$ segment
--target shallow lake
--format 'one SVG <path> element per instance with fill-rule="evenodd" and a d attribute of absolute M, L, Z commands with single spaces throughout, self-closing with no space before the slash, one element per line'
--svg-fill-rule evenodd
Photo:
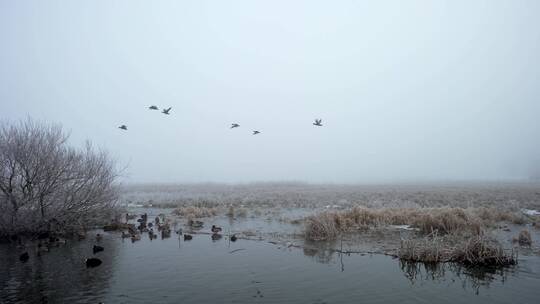
<path fill-rule="evenodd" d="M 435 267 L 403 264 L 391 257 L 378 254 L 340 254 L 320 249 L 307 249 L 262 241 L 240 239 L 232 243 L 225 237 L 214 242 L 209 234 L 198 234 L 190 241 L 185 241 L 174 234 L 169 238 L 150 240 L 145 233 L 142 240 L 133 243 L 128 239 L 122 240 L 118 232 L 104 233 L 100 245 L 106 249 L 94 255 L 91 248 L 97 242 L 90 235 L 86 240 L 69 242 L 39 256 L 32 253 L 29 262 L 19 262 L 19 252 L 13 245 L 0 245 L 0 303 L 240 303 L 467 303 L 536 303 L 540 295 L 540 258 L 535 255 L 521 255 L 517 266 L 503 270 L 469 269 L 446 264 Z M 83 260 L 93 256 L 102 259 L 103 264 L 96 268 L 87 269 Z M 236 226 L 257 229 L 261 222 L 246 219 L 235 221 Z M 218 223 L 226 224 L 222 218 Z"/>

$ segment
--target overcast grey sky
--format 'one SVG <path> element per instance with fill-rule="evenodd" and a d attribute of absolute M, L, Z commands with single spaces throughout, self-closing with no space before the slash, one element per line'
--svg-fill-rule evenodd
<path fill-rule="evenodd" d="M 315 182 L 369 182 L 459 179 L 504 179 L 527 178 L 540 160 L 540 1 L 379 1 L 107 1 L 0 1 L 0 119 L 19 119 L 27 116 L 63 124 L 70 132 L 73 145 L 88 139 L 111 152 L 123 164 L 129 164 L 127 182 L 231 182 L 292 180 Z M 173 108 L 169 117 L 146 109 L 152 105 Z M 311 125 L 314 118 L 323 118 L 324 128 Z M 233 121 L 242 125 L 237 129 L 228 129 Z M 120 124 L 128 125 L 127 133 L 117 129 Z M 252 137 L 255 128 L 263 133 Z"/>

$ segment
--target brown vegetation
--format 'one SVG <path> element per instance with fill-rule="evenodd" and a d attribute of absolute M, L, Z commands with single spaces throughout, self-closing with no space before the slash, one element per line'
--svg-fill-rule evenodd
<path fill-rule="evenodd" d="M 478 208 L 482 207 L 507 209 L 517 211 L 522 208 L 539 210 L 538 183 L 464 183 L 401 185 L 343 185 L 288 183 L 256 183 L 236 185 L 224 184 L 178 184 L 158 185 L 154 184 L 138 185 L 131 185 L 123 187 L 123 202 L 142 204 L 149 201 L 155 206 L 159 205 L 179 207 L 183 206 L 220 207 L 226 208 L 232 205 L 241 205 L 247 208 L 273 208 L 277 207 L 292 208 L 320 208 L 329 205 L 336 205 L 344 209 L 362 206 L 369 208 L 436 208 L 445 207 Z"/>
<path fill-rule="evenodd" d="M 536 219 L 532 224 L 532 226 L 536 228 L 536 229 L 540 229 L 540 219 Z"/>
<path fill-rule="evenodd" d="M 441 262 L 454 262 L 469 265 L 508 265 L 515 264 L 517 259 L 513 252 L 509 253 L 505 252 L 497 242 L 486 237 L 483 232 L 487 228 L 501 221 L 513 222 L 518 215 L 512 212 L 491 208 L 387 208 L 378 209 L 354 208 L 350 210 L 338 212 L 324 212 L 305 218 L 305 239 L 310 240 L 333 240 L 343 233 L 352 233 L 360 230 L 389 225 L 407 225 L 418 231 L 420 236 L 425 234 L 425 237 L 402 240 L 397 256 L 401 259 L 412 262 L 436 263 Z"/>
<path fill-rule="evenodd" d="M 305 236 L 307 240 L 332 240 L 336 238 L 341 231 L 341 227 L 339 226 L 340 216 L 336 213 L 332 213 L 326 212 L 315 216 L 311 216 L 306 219 L 305 224 Z"/>
<path fill-rule="evenodd" d="M 505 251 L 500 244 L 482 235 L 475 236 L 465 239 L 448 239 L 445 237 L 439 237 L 435 235 L 419 239 L 415 239 L 403 240 L 397 256 L 404 261 L 429 263 L 450 262 L 455 262 L 460 264 L 478 266 L 505 266 L 517 264 L 517 253 Z"/>
<path fill-rule="evenodd" d="M 237 217 L 246 217 L 248 212 L 249 211 L 245 208 L 243 207 L 236 207 L 232 205 L 231 204 L 227 210 L 226 215 L 227 216 L 232 218 Z"/>
<path fill-rule="evenodd" d="M 189 207 L 182 207 L 175 209 L 172 213 L 179 216 L 189 218 L 199 218 L 212 217 L 217 215 L 219 211 L 217 208 L 209 207 L 197 207 L 191 206 Z"/>
<path fill-rule="evenodd" d="M 520 231 L 518 237 L 514 238 L 513 241 L 518 243 L 523 246 L 528 246 L 532 245 L 532 239 L 531 235 L 529 231 L 524 229 L 525 230 Z"/>
<path fill-rule="evenodd" d="M 424 233 L 436 232 L 441 234 L 458 233 L 465 232 L 474 235 L 480 234 L 482 229 L 501 221 L 513 221 L 518 215 L 511 211 L 483 207 L 481 208 L 384 208 L 379 209 L 365 208 L 354 208 L 346 211 L 336 212 L 324 212 L 305 218 L 305 235 L 308 240 L 329 240 L 334 239 L 341 233 L 352 232 L 367 228 L 388 225 L 408 225 Z"/>

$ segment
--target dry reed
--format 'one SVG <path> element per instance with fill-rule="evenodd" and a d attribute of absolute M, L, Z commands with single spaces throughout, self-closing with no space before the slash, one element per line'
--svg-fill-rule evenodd
<path fill-rule="evenodd" d="M 403 240 L 398 251 L 398 257 L 402 260 L 412 262 L 432 263 L 447 262 L 453 262 L 465 265 L 476 266 L 505 266 L 517 264 L 517 254 L 512 250 L 510 253 L 504 250 L 500 244 L 482 235 L 471 237 L 467 239 L 455 240 L 449 240 L 444 237 L 440 237 L 436 235 L 432 235 L 421 239 L 415 239 Z"/>
<path fill-rule="evenodd" d="M 247 217 L 248 211 L 248 209 L 243 207 L 236 207 L 232 205 L 230 205 L 225 215 L 232 218 L 239 217 Z"/>
<path fill-rule="evenodd" d="M 522 230 L 517 237 L 514 238 L 513 241 L 518 243 L 523 246 L 528 246 L 532 245 L 532 238 L 530 232 L 527 230 Z"/>
<path fill-rule="evenodd" d="M 191 206 L 189 207 L 182 207 L 175 209 L 172 213 L 179 216 L 183 217 L 194 218 L 199 218 L 212 217 L 217 215 L 218 213 L 218 209 L 216 208 L 202 207 L 195 207 Z"/>
<path fill-rule="evenodd" d="M 459 233 L 463 232 L 475 235 L 480 235 L 483 229 L 501 221 L 511 221 L 520 216 L 511 211 L 506 211 L 493 208 L 446 208 L 383 208 L 379 209 L 367 208 L 356 208 L 339 212 L 324 212 L 307 217 L 305 221 L 305 235 L 308 240 L 328 240 L 333 239 L 341 233 L 352 232 L 371 227 L 390 225 L 408 225 L 415 228 L 424 234 L 435 232 L 442 234 Z"/>

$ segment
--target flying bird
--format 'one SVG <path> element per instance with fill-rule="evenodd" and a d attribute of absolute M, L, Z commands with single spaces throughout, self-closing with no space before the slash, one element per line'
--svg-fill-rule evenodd
<path fill-rule="evenodd" d="M 147 109 L 154 110 L 159 110 L 157 106 L 153 105 L 151 106 Z"/>
<path fill-rule="evenodd" d="M 168 115 L 171 113 L 169 113 L 172 108 L 172 107 L 167 108 L 169 109 L 164 109 L 163 108 L 162 113 Z"/>
<path fill-rule="evenodd" d="M 313 125 L 318 126 L 323 126 L 322 123 L 322 119 L 315 119 L 315 123 L 314 121 Z"/>
<path fill-rule="evenodd" d="M 117 128 L 124 130 L 128 130 L 128 129 L 126 125 L 122 125 Z"/>
<path fill-rule="evenodd" d="M 240 127 L 240 125 L 236 123 L 232 123 L 230 128 L 233 129 L 231 128 L 235 128 Z"/>
<path fill-rule="evenodd" d="M 254 132 L 253 130 L 253 135 L 256 135 L 262 133 L 259 131 L 255 130 Z"/>

